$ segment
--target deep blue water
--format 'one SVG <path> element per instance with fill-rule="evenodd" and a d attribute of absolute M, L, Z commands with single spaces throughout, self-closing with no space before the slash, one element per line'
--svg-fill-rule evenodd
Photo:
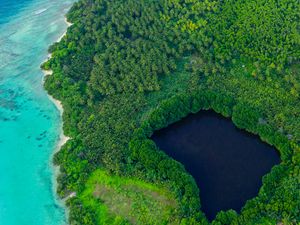
<path fill-rule="evenodd" d="M 54 225 L 64 224 L 66 220 L 65 210 L 57 198 L 54 191 L 54 169 L 51 162 L 52 155 L 59 140 L 61 132 L 61 120 L 59 112 L 49 99 L 42 85 L 43 74 L 38 66 L 47 58 L 47 48 L 52 43 L 65 31 L 64 15 L 74 0 L 0 0 L 0 156 L 0 225 Z"/>
<path fill-rule="evenodd" d="M 10 21 L 14 15 L 16 15 L 27 5 L 29 5 L 32 0 L 0 0 L 0 24 L 6 23 Z"/>
<path fill-rule="evenodd" d="M 260 140 L 257 136 L 250 134 L 235 127 L 231 120 L 223 117 L 211 111 L 201 111 L 195 114 L 192 114 L 181 120 L 165 128 L 155 132 L 152 137 L 160 149 L 166 152 L 167 154 L 183 164 L 188 172 L 193 176 L 200 190 L 201 208 L 209 220 L 212 220 L 220 210 L 227 210 L 232 209 L 239 211 L 245 205 L 246 201 L 256 196 L 262 184 L 262 176 L 268 173 L 273 166 L 280 163 L 280 157 L 276 149 Z"/>

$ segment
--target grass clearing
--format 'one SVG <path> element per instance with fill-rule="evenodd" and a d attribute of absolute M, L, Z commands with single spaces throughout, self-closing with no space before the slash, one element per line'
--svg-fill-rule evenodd
<path fill-rule="evenodd" d="M 96 213 L 98 224 L 174 224 L 179 224 L 179 217 L 177 211 L 177 203 L 171 193 L 164 188 L 160 188 L 155 185 L 138 180 L 116 176 L 112 176 L 103 170 L 97 170 L 92 174 L 87 183 L 85 191 L 79 196 L 85 206 L 94 209 Z"/>

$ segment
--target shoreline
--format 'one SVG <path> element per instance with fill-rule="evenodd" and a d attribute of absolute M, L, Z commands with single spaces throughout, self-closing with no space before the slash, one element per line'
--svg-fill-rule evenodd
<path fill-rule="evenodd" d="M 74 24 L 71 24 L 73 23 L 68 22 L 66 17 L 64 17 L 64 21 L 66 25 L 67 23 L 67 27 L 66 29 L 60 37 L 54 42 L 52 43 L 59 42 L 63 39 L 62 38 L 67 34 L 67 29 Z M 44 78 L 45 77 L 49 75 L 52 75 L 53 71 L 51 70 L 47 70 L 41 69 L 44 74 Z M 42 64 L 48 61 L 52 56 L 52 55 L 53 54 L 49 53 L 48 52 L 47 59 L 44 60 L 41 64 Z M 58 101 L 59 106 L 57 107 L 58 109 L 63 111 L 63 108 L 61 102 L 53 98 L 53 100 Z M 44 83 L 44 80 L 43 81 Z"/>
<path fill-rule="evenodd" d="M 63 114 L 63 105 L 61 101 L 56 99 L 47 93 L 47 90 L 44 89 L 46 92 L 49 99 L 55 106 L 59 112 L 61 120 L 60 127 L 60 131 L 59 138 L 51 155 L 50 162 L 52 169 L 53 173 L 52 180 L 52 187 L 55 198 L 65 211 L 65 221 L 67 225 L 68 223 L 68 218 L 69 214 L 68 209 L 65 203 L 67 199 L 76 196 L 76 192 L 71 192 L 69 195 L 64 198 L 60 198 L 57 194 L 57 190 L 58 184 L 57 179 L 60 173 L 60 166 L 58 166 L 54 165 L 52 160 L 53 160 L 54 155 L 62 148 L 62 146 L 66 144 L 68 140 L 72 139 L 71 138 L 65 135 L 63 131 L 63 125 L 64 123 L 62 118 Z M 57 42 L 61 41 L 63 37 L 67 34 L 67 30 L 71 25 L 72 27 L 72 23 L 68 22 L 66 17 L 64 17 L 64 21 L 67 26 L 66 30 L 65 31 L 55 42 Z M 53 70 L 45 70 L 41 69 L 44 75 L 42 80 L 43 86 L 44 88 L 45 77 L 53 74 Z M 52 57 L 52 53 L 49 53 L 46 60 L 43 61 L 42 64 L 47 61 Z"/>

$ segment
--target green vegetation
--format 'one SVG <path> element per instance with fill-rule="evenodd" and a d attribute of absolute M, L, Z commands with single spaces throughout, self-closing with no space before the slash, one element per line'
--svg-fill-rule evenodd
<path fill-rule="evenodd" d="M 265 69 L 268 76 L 272 70 L 277 70 L 277 72 L 281 72 L 286 64 L 292 63 L 298 60 L 300 55 L 300 51 L 299 47 L 300 43 L 299 28 L 299 15 L 300 7 L 298 1 L 286 1 L 268 0 L 254 1 L 238 0 L 240 1 L 229 0 L 219 7 L 217 13 L 212 15 L 211 20 L 213 25 L 211 28 L 214 39 L 213 44 L 215 56 L 219 60 L 223 61 L 246 57 L 251 60 L 251 62 L 255 67 L 252 73 L 261 74 L 261 69 Z"/>
<path fill-rule="evenodd" d="M 297 224 L 300 220 L 300 98 L 300 66 L 299 62 L 300 50 L 299 19 L 300 6 L 298 0 L 235 0 L 222 1 L 170 0 L 137 1 L 131 0 L 81 0 L 74 5 L 66 17 L 73 23 L 64 39 L 49 48 L 53 56 L 42 68 L 53 70 L 53 75 L 46 78 L 45 86 L 50 94 L 64 103 L 64 133 L 73 138 L 55 155 L 54 162 L 60 165 L 60 171 L 58 192 L 62 198 L 75 190 L 77 196 L 68 200 L 71 224 L 145 224 L 140 220 L 157 223 L 162 219 L 162 224 L 209 224 L 201 210 L 198 188 L 192 177 L 187 173 L 182 165 L 161 152 L 149 138 L 152 132 L 178 120 L 190 113 L 205 109 L 212 109 L 227 117 L 231 117 L 236 126 L 258 135 L 265 141 L 280 150 L 282 162 L 263 178 L 263 185 L 257 197 L 248 201 L 239 215 L 233 211 L 220 212 L 212 223 L 216 225 L 239 224 Z M 131 202 L 126 212 L 125 206 L 114 201 Z M 133 206 L 136 212 L 144 212 L 141 217 L 132 211 Z"/>
<path fill-rule="evenodd" d="M 177 204 L 172 195 L 168 191 L 145 182 L 131 179 L 114 176 L 110 176 L 105 172 L 101 170 L 96 170 L 90 177 L 86 184 L 87 188 L 85 190 L 79 197 L 82 200 L 84 207 L 94 210 L 96 220 L 98 224 L 127 224 L 131 223 L 136 224 L 165 224 L 169 222 L 172 224 L 179 224 L 176 212 L 177 208 Z M 167 220 L 172 217 L 172 222 Z M 78 216 L 73 214 L 72 214 L 72 216 Z"/>

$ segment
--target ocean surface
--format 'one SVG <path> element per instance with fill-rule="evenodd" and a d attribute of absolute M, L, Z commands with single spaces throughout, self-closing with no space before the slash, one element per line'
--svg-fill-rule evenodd
<path fill-rule="evenodd" d="M 64 32 L 67 26 L 64 22 L 64 16 L 74 0 L 0 0 L 0 225 L 58 225 L 66 223 L 66 216 L 64 208 L 55 195 L 53 169 L 51 159 L 60 137 L 61 129 L 61 120 L 59 112 L 55 106 L 49 99 L 42 85 L 43 75 L 39 65 L 47 58 L 47 47 L 59 38 Z"/>

